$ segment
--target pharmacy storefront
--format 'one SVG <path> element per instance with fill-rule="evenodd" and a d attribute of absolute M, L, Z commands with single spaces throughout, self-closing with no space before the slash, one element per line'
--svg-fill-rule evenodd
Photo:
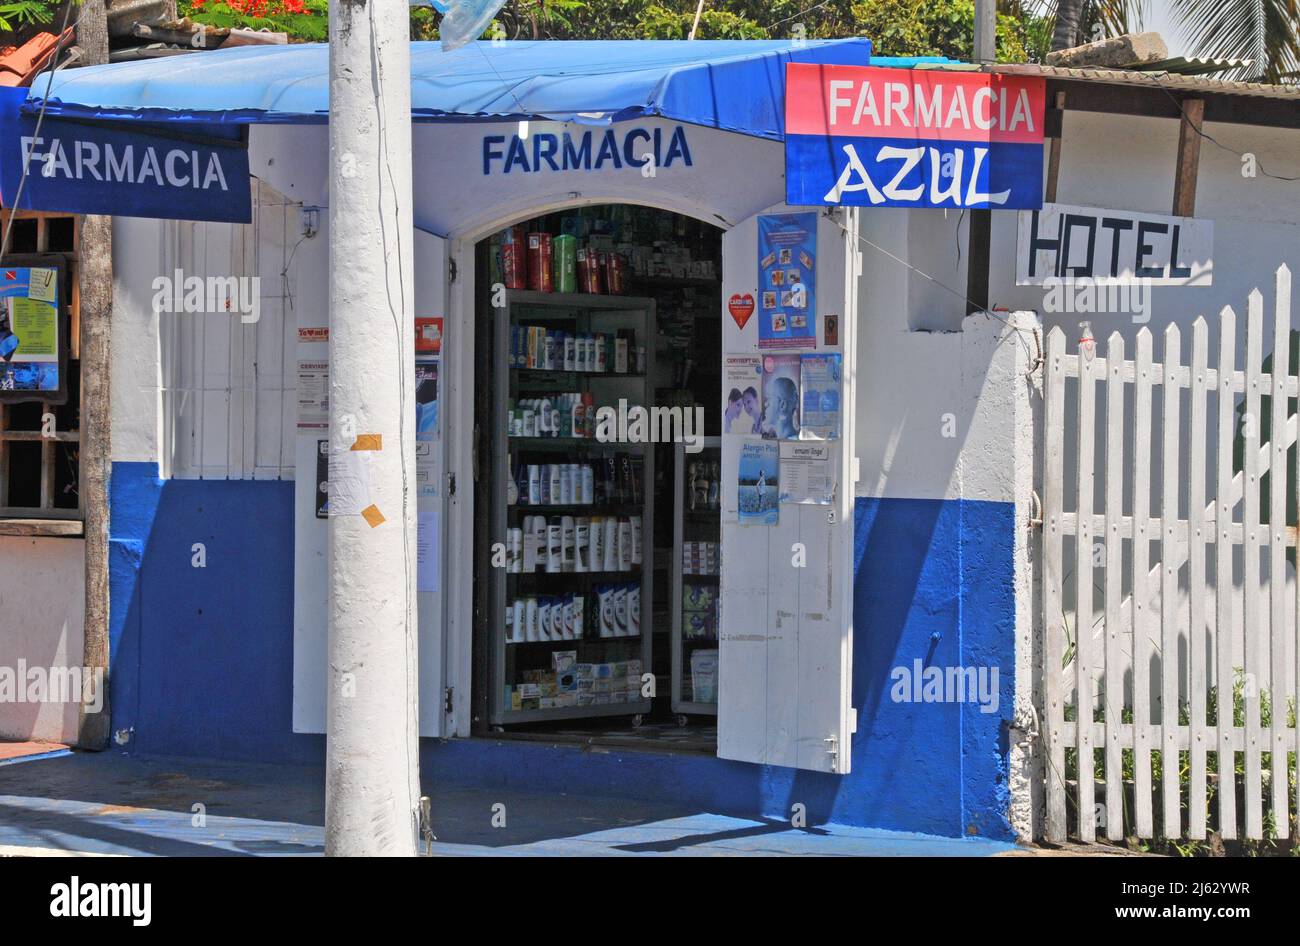
<path fill-rule="evenodd" d="M 857 191 L 891 207 L 905 180 L 851 167 L 807 203 L 787 203 L 786 70 L 788 63 L 909 69 L 915 62 L 872 60 L 866 39 L 826 42 L 478 43 L 446 55 L 431 43 L 413 47 L 415 279 L 416 465 L 422 772 L 425 779 L 666 800 L 697 810 L 786 819 L 800 805 L 808 819 L 950 834 L 1011 838 L 1012 718 L 1017 697 L 1017 502 L 1008 471 L 958 477 L 963 450 L 1011 458 L 1017 406 L 990 395 L 989 371 L 1013 375 L 1018 346 L 1000 346 L 997 326 L 955 345 L 864 320 L 890 303 L 863 236 L 876 212 L 820 199 Z M 143 217 L 115 217 L 111 521 L 112 726 L 123 751 L 319 763 L 325 722 L 326 529 L 329 516 L 366 515 L 364 448 L 345 466 L 328 457 L 328 173 L 325 47 L 297 46 L 205 52 L 179 71 L 160 62 L 67 71 L 53 79 L 38 156 L 77 188 L 92 171 L 126 174 L 121 141 L 70 137 L 109 120 L 138 122 L 128 185 L 189 191 Z M 982 175 L 969 152 L 947 199 L 963 207 L 1023 184 L 1014 161 Z M 886 454 L 901 466 L 945 467 L 937 488 L 869 478 Z M 979 664 L 962 699 L 934 698 L 927 668 Z M 848 152 L 840 139 L 800 126 L 802 163 Z M 944 396 L 968 433 L 932 448 L 918 442 L 942 422 Z M 1014 131 L 1017 100 L 962 101 Z M 845 115 L 905 106 L 852 100 Z"/>

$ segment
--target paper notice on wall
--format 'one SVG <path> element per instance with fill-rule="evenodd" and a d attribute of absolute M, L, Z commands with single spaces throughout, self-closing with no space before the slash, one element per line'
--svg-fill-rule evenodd
<path fill-rule="evenodd" d="M 430 441 L 417 441 L 415 445 L 416 476 L 417 492 L 420 497 L 437 497 L 437 458 L 435 452 L 435 444 Z"/>
<path fill-rule="evenodd" d="M 28 298 L 48 303 L 57 304 L 58 299 L 57 270 L 52 268 L 42 268 L 34 267 L 30 269 L 28 292 Z"/>
<path fill-rule="evenodd" d="M 346 448 L 330 450 L 327 486 L 328 502 L 328 514 L 330 518 L 359 514 L 373 502 L 370 498 L 369 467 L 372 451 L 356 451 Z"/>
<path fill-rule="evenodd" d="M 722 433 L 752 435 L 761 433 L 762 399 L 762 360 L 760 355 L 725 355 L 723 364 L 725 398 L 723 408 Z"/>
<path fill-rule="evenodd" d="M 417 592 L 435 592 L 439 591 L 440 557 L 439 515 L 436 510 L 418 512 L 417 517 Z"/>
<path fill-rule="evenodd" d="M 839 438 L 841 389 L 841 358 L 839 354 L 828 353 L 824 354 L 806 354 L 801 357 L 800 377 L 801 393 L 799 438 L 806 440 L 835 440 Z"/>
<path fill-rule="evenodd" d="M 828 443 L 815 443 L 796 441 L 780 442 L 780 503 L 828 505 L 833 502 L 835 486 L 834 446 Z"/>
<path fill-rule="evenodd" d="M 298 430 L 327 430 L 329 419 L 328 384 L 328 362 L 313 360 L 299 360 L 297 374 Z"/>

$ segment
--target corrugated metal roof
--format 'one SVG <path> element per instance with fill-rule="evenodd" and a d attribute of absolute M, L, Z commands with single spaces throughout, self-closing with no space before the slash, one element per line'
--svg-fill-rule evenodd
<path fill-rule="evenodd" d="M 1137 87 L 1156 87 L 1171 91 L 1193 92 L 1199 95 L 1229 95 L 1300 101 L 1300 85 L 1273 84 L 1227 80 L 1198 75 L 1183 75 L 1170 72 L 1138 71 L 1131 69 L 1057 67 L 1038 64 L 1019 64 L 999 63 L 974 67 L 982 71 L 998 74 L 1029 76 Z M 973 67 L 952 67 L 942 64 L 919 64 L 916 68 L 946 70 L 956 68 L 969 69 Z"/>
<path fill-rule="evenodd" d="M 1203 57 L 1174 57 L 1166 59 L 1136 64 L 1124 68 L 1136 71 L 1151 72 L 1164 72 L 1185 75 L 1200 75 L 1244 68 L 1253 64 L 1254 60 L 1248 59 L 1230 59 Z"/>

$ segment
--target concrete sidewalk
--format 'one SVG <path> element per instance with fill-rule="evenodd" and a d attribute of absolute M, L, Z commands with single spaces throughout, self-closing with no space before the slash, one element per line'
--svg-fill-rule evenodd
<path fill-rule="evenodd" d="M 213 856 L 318 855 L 323 852 L 324 774 L 321 768 L 136 757 L 110 752 L 73 754 L 0 767 L 0 855 L 49 854 Z M 780 820 L 757 821 L 681 809 L 670 804 L 446 786 L 433 791 L 437 855 L 695 855 L 986 856 L 1017 851 L 1013 845 L 982 839 L 954 839 L 833 825 L 794 829 Z"/>

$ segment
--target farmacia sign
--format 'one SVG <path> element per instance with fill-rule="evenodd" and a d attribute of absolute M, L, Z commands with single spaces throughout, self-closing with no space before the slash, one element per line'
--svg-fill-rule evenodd
<path fill-rule="evenodd" d="M 580 171 L 632 168 L 669 168 L 675 165 L 690 167 L 693 161 L 683 126 L 677 124 L 673 129 L 636 127 L 624 130 L 612 128 L 556 133 L 535 131 L 526 135 L 486 135 L 482 141 L 482 167 L 484 176 L 496 174 Z"/>

